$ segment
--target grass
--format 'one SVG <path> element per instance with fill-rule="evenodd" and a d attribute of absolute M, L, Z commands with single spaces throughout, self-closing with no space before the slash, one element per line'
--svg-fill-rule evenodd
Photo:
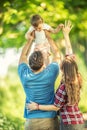
<path fill-rule="evenodd" d="M 9 71 L 8 75 L 3 79 L 0 79 L 0 84 L 1 82 L 0 89 L 0 130 L 23 130 L 24 128 L 24 120 L 23 116 L 24 100 L 25 98 L 23 90 L 20 83 L 19 79 L 17 75 L 17 71 L 15 67 L 14 70 L 12 67 Z"/>

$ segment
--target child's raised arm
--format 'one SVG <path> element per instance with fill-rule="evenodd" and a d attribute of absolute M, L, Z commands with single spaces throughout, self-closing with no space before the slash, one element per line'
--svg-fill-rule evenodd
<path fill-rule="evenodd" d="M 50 28 L 49 32 L 50 30 L 50 32 L 55 34 L 59 32 L 63 27 L 64 25 L 62 23 L 58 25 L 57 28 L 53 29 L 55 28 Z"/>

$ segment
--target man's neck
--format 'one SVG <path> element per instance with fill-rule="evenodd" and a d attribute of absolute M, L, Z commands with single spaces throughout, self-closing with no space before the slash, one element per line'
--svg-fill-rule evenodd
<path fill-rule="evenodd" d="M 35 74 L 39 73 L 45 69 L 47 67 L 44 65 L 37 71 L 32 70 Z"/>

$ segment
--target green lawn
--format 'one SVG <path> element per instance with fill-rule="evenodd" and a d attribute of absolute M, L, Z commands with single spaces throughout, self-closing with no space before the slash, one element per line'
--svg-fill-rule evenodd
<path fill-rule="evenodd" d="M 6 78 L 2 79 L 0 79 L 0 130 L 24 130 L 24 120 L 23 116 L 24 100 L 25 99 L 24 92 L 21 86 L 20 81 L 17 75 L 17 69 L 15 68 L 16 69 L 11 68 L 9 71 L 9 72 Z"/>

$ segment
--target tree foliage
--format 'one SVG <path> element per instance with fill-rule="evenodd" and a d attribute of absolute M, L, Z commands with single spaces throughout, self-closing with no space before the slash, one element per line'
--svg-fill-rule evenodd
<path fill-rule="evenodd" d="M 82 1 L 76 0 L 77 1 L 69 0 L 50 0 L 44 0 L 44 2 L 40 0 L 19 0 L 21 1 L 15 0 L 1 0 L 0 5 L 0 38 L 0 46 L 4 48 L 11 47 L 15 47 L 19 48 L 22 44 L 23 45 L 26 40 L 25 39 L 25 33 L 28 29 L 30 25 L 30 17 L 34 14 L 39 14 L 43 17 L 44 21 L 51 25 L 51 26 L 55 27 L 61 22 L 65 23 L 64 22 L 65 20 L 70 19 L 72 22 L 74 26 L 74 27 L 71 33 L 72 33 L 72 38 L 74 42 L 81 41 L 78 43 L 85 47 L 87 47 L 85 44 L 87 44 L 87 37 L 86 39 L 87 33 L 87 1 L 85 0 L 80 0 Z"/>

